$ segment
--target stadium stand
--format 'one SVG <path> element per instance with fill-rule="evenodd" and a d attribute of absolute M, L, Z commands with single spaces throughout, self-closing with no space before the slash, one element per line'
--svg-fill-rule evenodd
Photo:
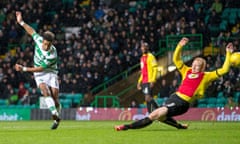
<path fill-rule="evenodd" d="M 130 69 L 137 64 L 140 56 L 140 52 L 138 48 L 139 44 L 142 40 L 149 42 L 151 49 L 155 54 L 162 50 L 162 47 L 168 48 L 164 42 L 168 34 L 169 35 L 194 34 L 199 33 L 203 35 L 203 47 L 210 47 L 210 52 L 215 48 L 220 50 L 213 54 L 213 61 L 217 61 L 210 66 L 216 67 L 218 61 L 216 57 L 221 54 L 221 49 L 225 43 L 231 40 L 236 46 L 236 51 L 239 51 L 239 39 L 235 38 L 239 36 L 240 16 L 239 1 L 221 1 L 223 6 L 222 12 L 218 13 L 219 19 L 218 25 L 212 25 L 210 8 L 214 0 L 198 1 L 189 1 L 183 2 L 182 0 L 162 1 L 137 1 L 129 0 L 117 1 L 111 0 L 107 1 L 103 0 L 98 1 L 94 0 L 84 0 L 78 1 L 68 0 L 16 1 L 12 0 L 6 1 L 4 0 L 0 2 L 0 83 L 1 99 L 8 100 L 12 94 L 6 87 L 10 84 L 16 95 L 18 84 L 22 82 L 30 85 L 25 85 L 29 91 L 36 87 L 31 75 L 27 74 L 18 74 L 12 69 L 12 65 L 17 61 L 26 62 L 22 64 L 32 64 L 31 58 L 33 53 L 32 50 L 33 46 L 31 41 L 15 22 L 14 9 L 24 9 L 24 12 L 30 16 L 24 20 L 28 22 L 40 33 L 47 29 L 53 31 L 56 35 L 57 40 L 55 43 L 58 49 L 60 58 L 59 62 L 60 72 L 60 92 L 63 94 L 69 93 L 82 95 L 74 97 L 71 95 L 60 96 L 62 104 L 66 107 L 74 107 L 84 105 L 84 95 L 104 82 L 109 80 L 125 70 Z M 235 81 L 231 81 L 235 86 L 239 85 L 239 69 L 234 68 L 234 73 Z M 239 95 L 235 93 L 234 98 L 235 103 L 239 101 Z M 108 86 L 113 84 L 119 80 L 111 81 Z M 235 91 L 238 93 L 240 88 L 236 86 Z M 217 97 L 219 93 L 215 92 L 214 96 Z M 97 12 L 101 12 L 100 16 Z M 224 79 L 228 79 L 227 75 Z M 213 108 L 213 105 L 208 106 Z"/>

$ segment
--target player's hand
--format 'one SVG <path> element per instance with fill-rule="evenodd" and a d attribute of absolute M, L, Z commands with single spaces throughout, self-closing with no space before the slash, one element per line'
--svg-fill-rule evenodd
<path fill-rule="evenodd" d="M 184 37 L 179 41 L 178 45 L 182 46 L 182 47 L 186 45 L 188 43 L 189 39 L 185 37 Z"/>
<path fill-rule="evenodd" d="M 23 71 L 23 66 L 19 64 L 15 64 L 15 67 L 16 71 Z"/>
<path fill-rule="evenodd" d="M 155 87 L 154 86 L 154 82 L 151 82 L 150 85 L 151 88 Z"/>
<path fill-rule="evenodd" d="M 18 23 L 22 22 L 23 21 L 22 17 L 22 13 L 20 11 L 16 11 L 16 18 Z"/>
<path fill-rule="evenodd" d="M 234 48 L 232 43 L 228 43 L 228 45 L 226 47 L 226 51 L 228 51 L 232 53 L 234 50 Z"/>
<path fill-rule="evenodd" d="M 137 85 L 137 89 L 140 90 L 141 90 L 141 83 L 138 83 Z"/>

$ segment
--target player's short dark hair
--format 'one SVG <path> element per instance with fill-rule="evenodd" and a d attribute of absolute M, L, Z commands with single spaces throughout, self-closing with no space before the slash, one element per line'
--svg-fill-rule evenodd
<path fill-rule="evenodd" d="M 147 48 L 149 48 L 149 46 L 147 42 L 143 42 L 142 45 L 143 46 Z"/>
<path fill-rule="evenodd" d="M 148 43 L 147 42 L 143 42 L 143 44 L 145 47 L 149 47 Z"/>
<path fill-rule="evenodd" d="M 55 37 L 54 33 L 50 32 L 51 31 L 47 31 L 43 33 L 43 39 L 48 41 L 51 42 L 53 41 Z"/>

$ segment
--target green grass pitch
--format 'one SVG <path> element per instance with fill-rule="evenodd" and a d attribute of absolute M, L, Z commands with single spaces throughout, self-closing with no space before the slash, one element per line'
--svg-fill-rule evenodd
<path fill-rule="evenodd" d="M 50 127 L 53 121 L 16 121 L 12 122 L 0 121 L 0 144 L 240 144 L 240 122 L 206 122 L 186 121 L 190 126 L 188 130 L 178 130 L 162 123 L 156 122 L 149 126 L 145 128 L 136 130 L 120 131 L 121 132 L 114 131 L 113 126 L 130 122 L 118 121 L 66 121 L 62 120 L 61 124 L 57 130 L 50 130 Z"/>

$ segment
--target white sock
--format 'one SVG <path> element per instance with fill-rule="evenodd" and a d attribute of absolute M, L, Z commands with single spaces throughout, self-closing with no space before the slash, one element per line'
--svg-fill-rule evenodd
<path fill-rule="evenodd" d="M 59 115 L 56 108 L 54 101 L 52 98 L 53 97 L 48 96 L 46 97 L 45 98 L 45 102 L 52 114 L 53 115 L 57 115 L 58 116 Z"/>

